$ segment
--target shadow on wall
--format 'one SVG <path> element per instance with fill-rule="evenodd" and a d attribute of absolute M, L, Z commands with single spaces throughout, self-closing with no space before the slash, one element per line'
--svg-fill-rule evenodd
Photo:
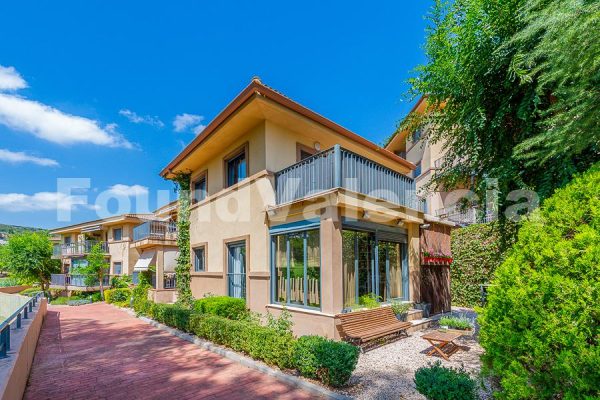
<path fill-rule="evenodd" d="M 176 398 L 220 399 L 241 398 L 271 398 L 284 399 L 309 398 L 295 389 L 258 372 L 245 368 L 234 362 L 198 348 L 194 345 L 152 327 L 117 309 L 103 304 L 77 307 L 86 314 L 78 317 L 75 310 L 67 310 L 70 316 L 61 318 L 60 312 L 49 311 L 45 320 L 28 385 L 24 399 L 57 398 L 67 398 L 84 393 L 91 397 L 104 398 L 134 398 L 153 399 Z M 94 319 L 89 309 L 94 307 L 101 308 L 102 318 Z"/>

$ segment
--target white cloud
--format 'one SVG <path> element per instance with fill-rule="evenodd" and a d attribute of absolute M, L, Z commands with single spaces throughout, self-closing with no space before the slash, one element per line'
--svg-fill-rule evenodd
<path fill-rule="evenodd" d="M 0 161 L 2 161 L 15 164 L 20 163 L 31 163 L 43 166 L 59 166 L 58 162 L 52 159 L 33 156 L 27 154 L 23 152 L 15 152 L 5 149 L 0 149 Z"/>
<path fill-rule="evenodd" d="M 45 140 L 63 145 L 83 143 L 89 143 L 103 146 L 132 148 L 135 147 L 116 131 L 117 124 L 108 124 L 103 127 L 98 121 L 66 113 L 47 105 L 14 94 L 0 93 L 0 123 L 14 130 L 26 132 Z M 14 68 L 0 66 L 0 90 L 15 90 L 27 87 L 26 83 Z"/>
<path fill-rule="evenodd" d="M 87 204 L 86 199 L 79 196 L 71 196 L 64 193 L 56 192 L 39 192 L 32 195 L 17 193 L 12 193 L 0 194 L 0 209 L 6 211 L 12 212 L 35 211 L 64 210 L 68 211 L 74 208 L 80 207 L 89 208 L 95 208 Z"/>
<path fill-rule="evenodd" d="M 142 123 L 161 128 L 164 127 L 164 123 L 156 116 L 145 115 L 143 116 L 139 115 L 133 111 L 126 109 L 120 109 L 119 114 L 127 118 L 132 123 L 138 124 Z"/>
<path fill-rule="evenodd" d="M 0 65 L 0 90 L 15 90 L 22 89 L 27 87 L 27 83 L 16 70 L 13 66 L 7 67 Z"/>
<path fill-rule="evenodd" d="M 97 121 L 64 113 L 56 109 L 38 102 L 15 96 L 0 93 L 0 123 L 12 129 L 30 133 L 39 138 L 52 142 L 65 145 L 83 143 L 88 143 L 111 147 L 133 148 L 133 145 L 116 132 L 116 124 L 111 124 L 101 127 Z"/>
<path fill-rule="evenodd" d="M 197 134 L 201 132 L 206 126 L 200 123 L 204 120 L 204 117 L 199 115 L 183 113 L 184 114 L 177 115 L 174 120 L 173 123 L 174 130 L 177 132 L 182 132 L 190 129 Z"/>
<path fill-rule="evenodd" d="M 108 189 L 108 192 L 116 196 L 124 196 L 126 197 L 133 196 L 148 195 L 148 188 L 144 186 L 138 185 L 137 184 L 133 185 L 115 184 Z"/>

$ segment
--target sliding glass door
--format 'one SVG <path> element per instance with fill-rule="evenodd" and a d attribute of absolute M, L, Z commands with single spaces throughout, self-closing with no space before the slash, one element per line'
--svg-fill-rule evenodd
<path fill-rule="evenodd" d="M 389 240 L 377 240 L 375 232 L 358 231 L 344 229 L 342 233 L 342 256 L 344 303 L 344 307 L 351 307 L 359 302 L 362 295 L 374 295 L 381 301 L 388 301 L 392 299 L 404 299 L 408 297 L 407 287 L 408 283 L 408 264 L 406 256 L 406 244 L 399 241 Z"/>

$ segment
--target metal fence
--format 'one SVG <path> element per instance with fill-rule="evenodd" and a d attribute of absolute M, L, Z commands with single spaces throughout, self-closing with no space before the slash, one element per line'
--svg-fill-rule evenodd
<path fill-rule="evenodd" d="M 133 228 L 133 237 L 134 241 L 146 239 L 165 240 L 177 240 L 177 224 L 171 221 L 161 221 L 152 220 L 143 223 Z"/>
<path fill-rule="evenodd" d="M 90 253 L 91 249 L 97 244 L 100 244 L 100 248 L 104 253 L 108 253 L 108 245 L 105 241 L 86 240 L 65 244 L 55 244 L 53 248 L 53 256 L 63 256 L 82 255 Z"/>
<path fill-rule="evenodd" d="M 276 192 L 276 198 L 278 205 L 296 200 L 334 188 L 343 188 L 410 208 L 425 211 L 425 202 L 416 195 L 415 183 L 413 179 L 362 156 L 337 146 L 316 154 L 280 171 L 275 174 Z"/>
<path fill-rule="evenodd" d="M 94 284 L 90 286 L 85 284 L 86 275 L 78 274 L 51 274 L 51 278 L 50 283 L 53 286 L 61 286 L 90 287 L 94 287 L 99 286 L 99 282 L 97 279 Z M 103 285 L 107 287 L 110 283 L 111 275 L 103 275 Z"/>
<path fill-rule="evenodd" d="M 11 345 L 10 339 L 11 331 L 11 325 L 14 325 L 14 329 L 22 329 L 22 320 L 30 318 L 29 314 L 33 312 L 34 307 L 37 307 L 38 301 L 40 301 L 42 297 L 42 292 L 35 294 L 31 299 L 26 299 L 22 296 L 10 295 L 6 295 L 2 294 L 2 310 L 10 311 L 14 310 L 11 315 L 4 319 L 0 324 L 0 358 L 7 358 Z"/>
<path fill-rule="evenodd" d="M 176 286 L 176 274 L 174 273 L 165 273 L 163 277 L 163 288 L 166 289 L 174 289 Z"/>

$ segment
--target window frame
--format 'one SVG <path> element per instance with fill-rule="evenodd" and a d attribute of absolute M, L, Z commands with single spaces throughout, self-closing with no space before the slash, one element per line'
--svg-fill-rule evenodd
<path fill-rule="evenodd" d="M 121 227 L 117 227 L 119 228 L 112 228 L 112 237 L 113 241 L 122 241 L 123 239 L 123 228 Z M 118 231 L 120 232 L 119 239 L 116 239 L 116 235 L 115 232 Z"/>
<path fill-rule="evenodd" d="M 311 310 L 321 311 L 323 298 L 322 291 L 322 276 L 323 278 L 322 261 L 321 230 L 319 226 L 311 226 L 309 227 L 301 228 L 288 231 L 270 234 L 270 267 L 271 277 L 270 281 L 271 287 L 271 304 L 280 305 L 289 308 L 299 308 Z M 277 272 L 275 263 L 276 257 L 275 251 L 276 247 L 276 238 L 279 236 L 285 236 L 286 252 L 286 280 L 290 280 L 290 250 L 289 235 L 303 233 L 304 273 L 304 289 L 303 304 L 290 303 L 290 285 L 287 285 L 286 301 L 282 302 L 278 301 L 276 291 L 278 283 L 276 277 Z M 308 231 L 315 231 L 318 233 L 319 253 L 319 306 L 317 307 L 308 305 L 307 283 L 308 277 L 308 262 L 307 253 Z"/>
<path fill-rule="evenodd" d="M 205 244 L 198 244 L 200 245 L 193 246 L 192 249 L 193 258 L 192 267 L 192 273 L 202 273 L 207 271 L 207 245 Z M 201 270 L 196 270 L 196 263 L 198 259 L 198 257 L 196 253 L 196 250 L 202 250 L 203 261 Z"/>
<path fill-rule="evenodd" d="M 300 143 L 296 143 L 296 161 L 299 162 L 303 160 L 302 155 L 303 152 L 309 154 L 309 157 L 315 155 L 318 151 L 317 150 L 306 145 Z"/>
<path fill-rule="evenodd" d="M 195 204 L 202 201 L 208 197 L 208 174 L 206 170 L 199 174 L 192 180 L 191 203 Z M 196 184 L 202 181 L 204 181 L 204 187 L 205 185 L 203 196 L 200 198 L 196 198 Z"/>
<path fill-rule="evenodd" d="M 113 275 L 123 275 L 123 265 L 122 261 L 116 261 L 112 263 L 112 269 Z M 119 264 L 120 268 L 120 270 L 118 274 L 115 272 L 115 268 L 116 264 Z"/>
<path fill-rule="evenodd" d="M 374 269 L 373 274 L 373 280 L 376 296 L 382 296 L 379 292 L 381 279 L 380 280 L 379 261 L 379 248 L 381 242 L 390 243 L 396 243 L 400 244 L 401 252 L 401 265 L 400 284 L 402 288 L 402 297 L 398 298 L 390 297 L 386 299 L 382 299 L 381 304 L 387 304 L 393 301 L 400 301 L 405 302 L 410 300 L 410 263 L 408 259 L 408 242 L 389 240 L 380 237 L 377 229 L 365 229 L 353 226 L 343 225 L 341 231 L 350 231 L 356 233 L 367 233 L 372 235 L 373 245 L 371 257 L 372 257 Z M 357 238 L 355 234 L 354 239 L 355 255 L 354 253 L 355 274 L 357 281 L 355 282 L 356 288 L 355 298 L 358 303 L 359 295 L 358 287 L 360 284 L 357 277 L 359 277 L 356 251 L 357 251 Z M 389 263 L 386 263 L 386 287 L 390 293 L 390 276 Z M 346 297 L 346 290 L 342 284 L 342 296 L 343 302 Z M 349 307 L 344 306 L 343 311 Z M 344 281 L 344 275 L 341 280 Z"/>
<path fill-rule="evenodd" d="M 249 143 L 247 142 L 228 153 L 223 159 L 223 187 L 226 188 L 233 186 L 242 181 L 250 176 L 249 161 Z M 244 156 L 246 173 L 244 178 L 240 179 L 236 182 L 229 184 L 229 163 L 243 154 Z"/>

